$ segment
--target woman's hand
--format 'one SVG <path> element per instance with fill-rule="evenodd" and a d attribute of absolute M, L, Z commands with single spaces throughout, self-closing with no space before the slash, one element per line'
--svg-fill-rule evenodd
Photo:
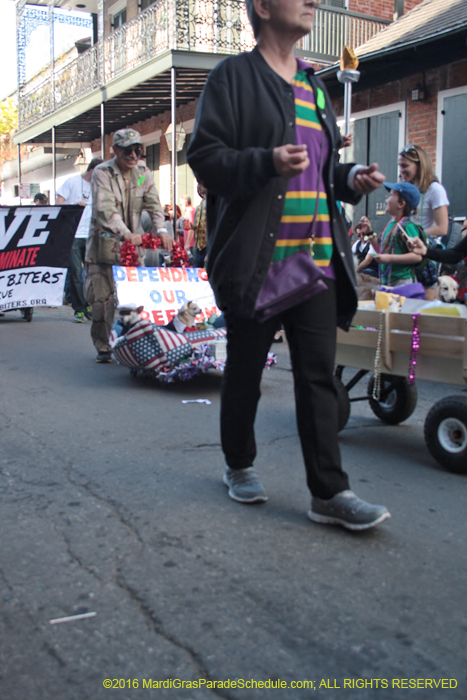
<path fill-rule="evenodd" d="M 423 241 L 418 237 L 410 237 L 406 235 L 404 237 L 404 241 L 410 251 L 419 254 L 417 255 L 425 256 L 427 252 L 427 248 Z"/>
<path fill-rule="evenodd" d="M 273 149 L 273 160 L 276 171 L 281 176 L 289 179 L 304 172 L 308 168 L 310 164 L 306 145 L 301 145 L 287 144 Z"/>
<path fill-rule="evenodd" d="M 374 163 L 370 165 L 360 168 L 355 175 L 353 187 L 358 193 L 365 195 L 369 194 L 380 187 L 386 179 L 384 175 L 378 171 L 378 163 Z"/>

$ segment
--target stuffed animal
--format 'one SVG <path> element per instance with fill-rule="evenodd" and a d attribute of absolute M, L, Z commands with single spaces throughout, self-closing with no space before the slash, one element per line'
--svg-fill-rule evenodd
<path fill-rule="evenodd" d="M 134 303 L 124 305 L 119 305 L 117 308 L 119 319 L 122 326 L 123 331 L 126 332 L 134 325 L 141 320 L 141 315 L 140 315 L 143 310 L 144 306 L 137 307 Z"/>

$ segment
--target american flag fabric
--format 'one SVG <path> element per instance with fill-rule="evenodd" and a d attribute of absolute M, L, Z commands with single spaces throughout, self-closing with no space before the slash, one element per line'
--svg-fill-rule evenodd
<path fill-rule="evenodd" d="M 193 347 L 205 344 L 226 335 L 226 329 L 221 329 L 209 331 L 195 331 L 184 334 L 179 334 L 145 320 L 140 320 L 126 334 L 117 340 L 113 346 L 113 351 L 118 361 L 125 366 L 131 368 L 151 370 L 157 372 L 166 367 L 170 367 L 179 363 L 182 359 L 190 357 Z"/>

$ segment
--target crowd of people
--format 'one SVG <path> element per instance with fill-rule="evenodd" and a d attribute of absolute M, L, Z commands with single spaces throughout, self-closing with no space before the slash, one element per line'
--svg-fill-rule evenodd
<path fill-rule="evenodd" d="M 387 182 L 386 213 L 392 218 L 380 233 L 374 232 L 368 218 L 364 215 L 355 227 L 356 240 L 352 248 L 359 281 L 368 282 L 367 277 L 373 278 L 375 286 L 396 287 L 419 281 L 424 286 L 426 300 L 434 300 L 438 277 L 438 269 L 434 262 L 457 263 L 466 256 L 467 242 L 462 239 L 454 244 L 449 232 L 452 225 L 449 220 L 448 207 L 450 203 L 445 188 L 438 181 L 428 154 L 420 145 L 409 145 L 399 153 L 399 182 L 391 184 Z M 467 230 L 467 218 L 462 228 L 462 236 Z"/>

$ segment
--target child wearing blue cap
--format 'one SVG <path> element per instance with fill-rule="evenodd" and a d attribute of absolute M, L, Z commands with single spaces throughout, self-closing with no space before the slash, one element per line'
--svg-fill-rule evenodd
<path fill-rule="evenodd" d="M 421 262 L 421 256 L 409 251 L 404 239 L 405 235 L 411 238 L 418 238 L 419 230 L 410 218 L 412 213 L 417 207 L 420 200 L 420 193 L 417 187 L 411 183 L 405 182 L 397 183 L 385 183 L 384 186 L 388 192 L 386 199 L 386 213 L 392 216 L 392 220 L 387 224 L 379 236 L 371 231 L 367 234 L 371 240 L 373 246 L 378 253 L 375 257 L 380 269 L 380 280 L 383 285 L 391 287 L 403 285 L 416 280 L 414 266 Z M 364 228 L 368 221 L 365 217 L 363 222 Z"/>

